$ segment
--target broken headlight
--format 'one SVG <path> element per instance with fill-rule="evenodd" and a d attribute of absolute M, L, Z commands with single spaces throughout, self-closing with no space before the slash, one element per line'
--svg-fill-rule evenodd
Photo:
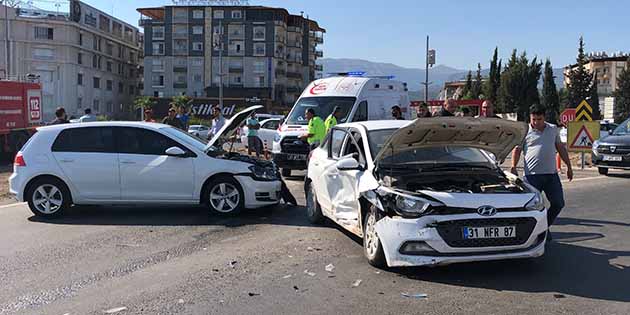
<path fill-rule="evenodd" d="M 539 192 L 535 192 L 535 195 L 525 206 L 526 209 L 532 211 L 543 211 L 545 208 L 544 201 L 541 194 Z"/>
<path fill-rule="evenodd" d="M 394 208 L 395 212 L 404 217 L 418 217 L 424 214 L 428 213 L 432 206 L 437 206 L 441 204 L 426 199 L 414 196 L 408 195 L 397 194 L 395 198 L 395 206 Z"/>
<path fill-rule="evenodd" d="M 255 180 L 266 181 L 270 181 L 279 180 L 278 175 L 274 168 L 267 168 L 256 165 L 253 165 L 249 167 L 249 169 L 252 173 L 253 177 Z"/>

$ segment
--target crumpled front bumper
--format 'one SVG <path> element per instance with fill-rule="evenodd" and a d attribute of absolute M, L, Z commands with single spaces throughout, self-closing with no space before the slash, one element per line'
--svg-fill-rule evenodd
<path fill-rule="evenodd" d="M 543 255 L 545 250 L 546 234 L 548 229 L 546 215 L 546 211 L 528 211 L 526 212 L 509 212 L 497 214 L 491 218 L 533 218 L 537 221 L 527 240 L 522 245 L 485 247 L 451 247 L 440 235 L 435 225 L 440 222 L 459 220 L 473 220 L 483 218 L 476 214 L 444 215 L 427 216 L 415 219 L 396 217 L 384 217 L 376 223 L 376 230 L 382 245 L 388 266 L 392 267 L 405 266 L 444 265 L 455 263 L 539 257 Z M 400 250 L 403 244 L 410 241 L 422 241 L 431 247 L 433 251 L 424 252 L 420 255 L 403 254 Z"/>

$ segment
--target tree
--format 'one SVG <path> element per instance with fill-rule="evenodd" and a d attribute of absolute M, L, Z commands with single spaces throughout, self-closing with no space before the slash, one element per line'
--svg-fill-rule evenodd
<path fill-rule="evenodd" d="M 174 96 L 172 99 L 172 104 L 176 107 L 178 108 L 184 106 L 182 107 L 186 107 L 192 102 L 192 98 L 188 96 L 184 95 L 177 95 L 179 96 Z"/>
<path fill-rule="evenodd" d="M 618 76 L 617 81 L 618 86 L 617 87 L 613 94 L 615 98 L 614 113 L 614 119 L 616 123 L 620 123 L 627 119 L 630 115 L 630 57 L 626 63 L 625 67 Z"/>
<path fill-rule="evenodd" d="M 589 105 L 591 106 L 593 110 L 592 117 L 593 120 L 600 120 L 601 118 L 601 113 L 598 92 L 598 88 L 597 75 L 595 74 L 593 78 L 593 82 L 590 88 L 590 93 L 588 101 Z"/>
<path fill-rule="evenodd" d="M 590 95 L 590 88 L 593 81 L 593 75 L 584 66 L 589 62 L 584 53 L 584 44 L 583 39 L 581 36 L 579 40 L 578 54 L 576 59 L 577 63 L 569 72 L 568 75 L 569 84 L 567 85 L 569 105 L 572 109 L 578 106 L 580 102 L 587 99 Z"/>
<path fill-rule="evenodd" d="M 525 121 L 529 114 L 529 107 L 540 102 L 540 98 L 537 87 L 541 73 L 542 63 L 538 62 L 536 57 L 530 62 L 525 52 L 524 52 L 517 58 L 517 51 L 513 50 L 511 57 L 506 67 L 501 76 L 501 83 L 499 91 L 499 98 L 506 112 L 516 112 L 518 121 Z"/>
<path fill-rule="evenodd" d="M 514 96 L 516 92 L 519 82 L 515 82 L 517 81 L 516 74 L 518 70 L 518 62 L 517 53 L 516 49 L 514 49 L 509 60 L 505 68 L 501 74 L 501 84 L 499 87 L 499 92 L 498 97 L 500 101 L 500 108 L 503 113 L 509 113 L 514 112 L 515 107 L 515 103 Z"/>
<path fill-rule="evenodd" d="M 554 79 L 553 71 L 551 63 L 548 58 L 545 63 L 543 82 L 542 99 L 542 104 L 546 109 L 546 121 L 550 123 L 556 124 L 557 123 L 560 111 L 560 101 L 558 93 Z"/>
<path fill-rule="evenodd" d="M 568 97 L 568 93 L 567 89 L 563 88 L 560 88 L 558 92 L 559 98 L 559 111 L 561 112 L 565 110 L 566 108 L 570 108 L 569 105 Z"/>
<path fill-rule="evenodd" d="M 472 73 L 473 72 L 469 71 L 466 78 L 466 82 L 462 92 L 462 99 L 471 99 L 472 97 Z"/>
<path fill-rule="evenodd" d="M 482 85 L 481 66 L 479 62 L 478 64 L 478 68 L 476 74 L 475 80 L 472 82 L 472 86 L 471 91 L 472 99 L 479 99 L 483 92 L 482 89 Z"/>
<path fill-rule="evenodd" d="M 148 109 L 152 109 L 152 108 L 155 104 L 155 102 L 152 97 L 146 96 L 139 96 L 135 98 L 134 103 L 134 110 L 141 109 L 145 110 Z"/>
<path fill-rule="evenodd" d="M 498 91 L 500 84 L 501 68 L 500 64 L 501 62 L 498 58 L 498 47 L 495 47 L 493 57 L 490 64 L 490 68 L 489 72 L 488 79 L 485 83 L 483 88 L 484 92 L 483 92 L 486 99 L 490 100 L 497 105 L 497 101 Z"/>

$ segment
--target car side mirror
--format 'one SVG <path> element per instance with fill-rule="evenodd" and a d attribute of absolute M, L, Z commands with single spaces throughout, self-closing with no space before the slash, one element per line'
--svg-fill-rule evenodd
<path fill-rule="evenodd" d="M 349 157 L 347 158 L 343 158 L 338 161 L 337 160 L 336 166 L 339 171 L 340 171 L 361 170 L 362 168 L 359 163 L 355 158 Z"/>
<path fill-rule="evenodd" d="M 186 156 L 186 152 L 181 149 L 182 148 L 176 147 L 169 147 L 165 152 L 166 155 L 176 157 L 184 157 Z"/>

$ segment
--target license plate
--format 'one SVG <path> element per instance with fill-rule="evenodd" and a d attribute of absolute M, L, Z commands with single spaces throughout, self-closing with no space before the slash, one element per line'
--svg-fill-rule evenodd
<path fill-rule="evenodd" d="M 501 226 L 497 227 L 463 227 L 463 239 L 476 239 L 499 238 L 512 238 L 516 237 L 516 226 Z"/>
<path fill-rule="evenodd" d="M 300 154 L 288 154 L 287 156 L 287 160 L 306 160 L 307 156 L 308 155 Z"/>
<path fill-rule="evenodd" d="M 605 161 L 622 161 L 622 156 L 605 155 L 603 157 L 604 162 Z"/>

